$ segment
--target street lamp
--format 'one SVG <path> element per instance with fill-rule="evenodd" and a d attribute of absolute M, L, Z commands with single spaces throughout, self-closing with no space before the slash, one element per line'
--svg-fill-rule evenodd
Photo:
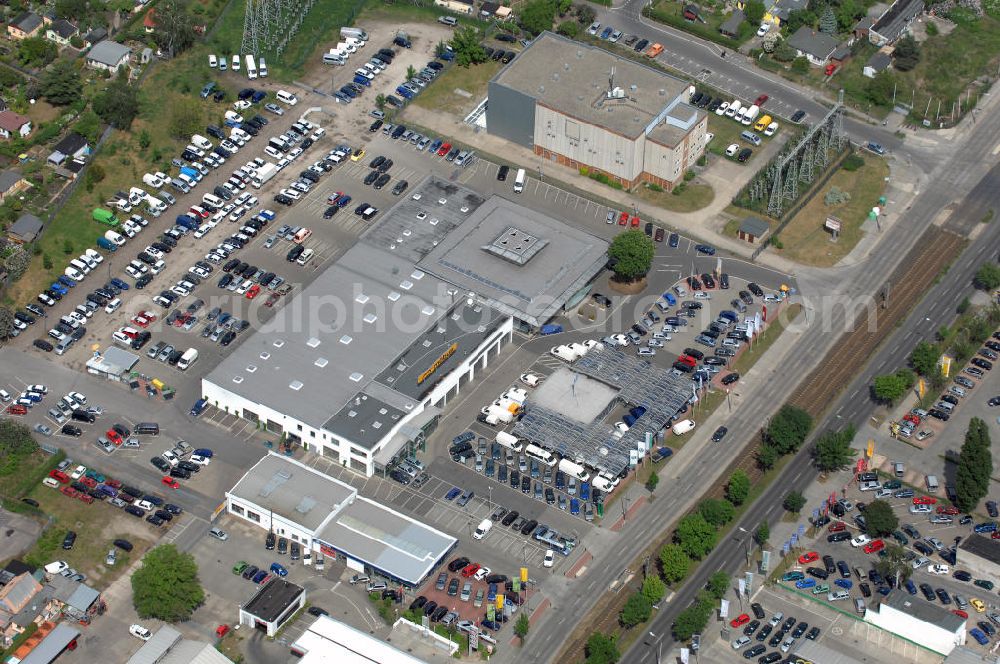
<path fill-rule="evenodd" d="M 750 533 L 746 529 L 742 527 L 738 527 L 739 531 L 743 533 L 747 536 L 742 539 L 745 551 L 747 563 L 746 562 L 748 569 L 751 564 L 750 552 L 749 543 L 749 539 Z"/>

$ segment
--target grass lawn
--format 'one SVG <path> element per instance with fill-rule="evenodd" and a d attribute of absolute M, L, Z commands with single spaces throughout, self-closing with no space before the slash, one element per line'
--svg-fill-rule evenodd
<path fill-rule="evenodd" d="M 714 199 L 714 189 L 709 185 L 689 182 L 679 194 L 663 191 L 655 191 L 644 185 L 638 186 L 636 193 L 641 200 L 664 209 L 675 212 L 692 212 L 708 206 Z"/>
<path fill-rule="evenodd" d="M 753 35 L 756 28 L 745 21 L 741 27 L 739 35 L 737 39 L 728 38 L 719 32 L 719 28 L 729 16 L 730 12 L 723 9 L 711 9 L 705 5 L 700 5 L 701 17 L 706 22 L 686 20 L 683 16 L 683 10 L 687 3 L 676 0 L 660 0 L 647 9 L 644 14 L 655 20 L 671 25 L 679 29 L 699 36 L 705 39 L 728 46 L 734 49 Z"/>
<path fill-rule="evenodd" d="M 784 247 L 781 252 L 785 257 L 804 264 L 825 267 L 834 265 L 851 251 L 862 237 L 861 227 L 872 207 L 876 205 L 886 186 L 885 178 L 890 174 L 886 161 L 869 154 L 864 154 L 864 166 L 851 173 L 840 168 L 829 180 L 796 215 L 780 234 L 780 239 Z M 850 194 L 851 198 L 847 203 L 828 207 L 823 200 L 832 187 L 836 187 Z M 844 223 L 838 242 L 831 242 L 830 232 L 823 228 L 826 218 L 831 215 L 839 218 Z"/>
<path fill-rule="evenodd" d="M 789 324 L 797 318 L 801 311 L 803 305 L 796 303 L 788 306 L 783 309 L 778 319 L 767 326 L 763 334 L 759 336 L 752 346 L 739 355 L 733 364 L 732 369 L 744 376 L 756 362 L 765 354 L 781 335 Z"/>
<path fill-rule="evenodd" d="M 457 115 L 463 115 L 477 105 L 486 93 L 489 80 L 503 67 L 502 63 L 490 60 L 484 63 L 468 67 L 452 66 L 420 94 L 412 103 L 420 107 L 435 111 L 440 111 Z M 456 93 L 456 90 L 463 90 L 472 96 L 467 96 Z"/>
<path fill-rule="evenodd" d="M 761 136 L 763 142 L 760 147 L 754 147 L 739 137 L 742 131 L 754 129 L 736 122 L 730 118 L 717 116 L 714 112 L 708 114 L 708 132 L 713 133 L 714 137 L 707 147 L 707 151 L 728 160 L 738 163 L 735 157 L 726 157 L 725 152 L 729 145 L 736 143 L 742 148 L 749 147 L 753 150 L 753 153 L 744 165 L 750 164 L 756 160 L 759 152 L 766 148 L 768 142 L 775 137 L 764 137 L 762 133 L 754 132 Z M 779 129 L 775 136 L 782 131 L 779 124 Z"/>
<path fill-rule="evenodd" d="M 29 496 L 39 502 L 40 509 L 53 519 L 52 525 L 45 531 L 25 558 L 26 562 L 40 566 L 56 560 L 64 560 L 71 566 L 88 577 L 88 583 L 97 587 L 105 587 L 135 560 L 140 558 L 153 543 L 154 529 L 143 521 L 127 515 L 110 505 L 96 501 L 89 505 L 39 483 Z M 132 553 L 117 549 L 117 563 L 112 567 L 105 566 L 105 558 L 115 538 L 126 538 L 135 545 Z M 74 530 L 78 536 L 73 548 L 67 551 L 62 549 L 62 542 L 67 530 Z M 143 532 L 145 536 L 136 537 L 135 532 Z M 122 522 L 123 518 L 136 523 Z"/>

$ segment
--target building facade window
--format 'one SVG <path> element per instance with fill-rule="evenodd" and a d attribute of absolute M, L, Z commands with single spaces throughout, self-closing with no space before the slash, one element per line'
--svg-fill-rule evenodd
<path fill-rule="evenodd" d="M 231 507 L 231 511 L 235 514 L 242 516 L 245 514 L 245 510 L 240 506 L 236 505 L 232 505 Z"/>
<path fill-rule="evenodd" d="M 254 512 L 247 510 L 246 515 L 248 519 L 257 523 L 260 523 L 260 515 Z"/>

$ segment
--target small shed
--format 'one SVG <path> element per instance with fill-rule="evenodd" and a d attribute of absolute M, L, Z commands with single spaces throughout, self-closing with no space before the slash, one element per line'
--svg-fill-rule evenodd
<path fill-rule="evenodd" d="M 871 56 L 864 66 L 862 72 L 865 77 L 873 78 L 879 73 L 888 69 L 891 65 L 891 56 L 883 50 L 879 50 Z"/>
<path fill-rule="evenodd" d="M 738 238 L 751 244 L 755 244 L 766 236 L 770 229 L 768 222 L 757 217 L 747 216 L 741 223 L 738 229 Z"/>
<path fill-rule="evenodd" d="M 690 4 L 684 5 L 683 14 L 683 18 L 690 21 L 694 21 L 699 20 L 699 16 L 700 14 L 699 9 L 696 5 Z"/>
<path fill-rule="evenodd" d="M 124 381 L 133 367 L 137 364 L 140 358 L 134 354 L 114 346 L 110 346 L 101 354 L 97 353 L 86 362 L 88 373 L 98 375 L 111 380 Z"/>
<path fill-rule="evenodd" d="M 19 244 L 24 244 L 32 242 L 37 238 L 43 227 L 43 223 L 41 219 L 29 213 L 24 213 L 7 230 L 9 241 Z"/>
<path fill-rule="evenodd" d="M 745 15 L 741 10 L 737 9 L 720 25 L 719 32 L 727 37 L 738 38 L 740 28 L 745 21 Z"/>

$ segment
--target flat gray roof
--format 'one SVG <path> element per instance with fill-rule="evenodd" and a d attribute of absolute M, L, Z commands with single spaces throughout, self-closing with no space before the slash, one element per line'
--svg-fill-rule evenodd
<path fill-rule="evenodd" d="M 79 631 L 66 622 L 60 622 L 55 627 L 19 664 L 49 664 L 56 659 L 69 644 L 80 635 Z"/>
<path fill-rule="evenodd" d="M 599 417 L 606 411 L 609 404 L 617 398 L 619 391 L 604 383 L 572 371 L 566 367 L 560 367 L 543 381 L 541 385 L 531 392 L 530 398 L 533 403 L 560 413 L 568 418 L 584 424 L 589 424 Z"/>
<path fill-rule="evenodd" d="M 357 492 L 353 487 L 291 459 L 271 452 L 249 469 L 227 494 L 255 504 L 315 532 L 332 514 L 342 509 L 344 505 L 355 499 Z"/>
<path fill-rule="evenodd" d="M 132 655 L 126 664 L 158 664 L 165 655 L 181 638 L 180 632 L 169 625 L 163 625 L 153 633 L 149 640 L 144 643 L 141 648 Z"/>
<path fill-rule="evenodd" d="M 689 128 L 698 122 L 700 118 L 707 115 L 704 111 L 685 103 L 679 103 L 665 115 L 674 122 L 662 122 L 656 125 L 648 134 L 648 138 L 658 143 L 672 148 L 677 146 L 690 131 L 684 127 Z"/>
<path fill-rule="evenodd" d="M 265 622 L 270 623 L 275 621 L 304 593 L 304 589 L 282 578 L 275 576 L 264 585 L 247 603 L 242 606 L 242 610 Z"/>
<path fill-rule="evenodd" d="M 467 291 L 479 293 L 491 308 L 538 326 L 543 324 L 558 312 L 567 300 L 590 281 L 606 264 L 608 243 L 580 229 L 495 195 L 469 214 L 469 218 L 445 237 L 418 263 L 418 267 Z M 519 246 L 520 238 L 533 237 L 533 248 L 538 250 L 529 256 Z M 497 244 L 506 239 L 511 250 L 510 256 L 496 250 Z"/>
<path fill-rule="evenodd" d="M 298 661 L 305 664 L 422 664 L 425 660 L 420 659 L 377 636 L 361 631 L 328 616 L 319 616 L 291 645 L 292 651 L 304 654 Z M 399 640 L 400 633 L 396 632 L 391 635 L 394 640 Z"/>
<path fill-rule="evenodd" d="M 616 55 L 602 48 L 585 44 L 545 31 L 535 39 L 510 63 L 495 76 L 492 81 L 523 93 L 542 105 L 590 124 L 602 127 L 632 139 L 638 138 L 653 119 L 687 89 L 688 84 L 659 70 Z M 613 86 L 624 90 L 624 98 L 608 99 L 612 69 L 614 69 Z"/>
<path fill-rule="evenodd" d="M 994 564 L 1000 565 L 1000 542 L 977 534 L 972 534 L 964 539 L 959 546 L 959 552 L 964 551 L 986 560 Z"/>
<path fill-rule="evenodd" d="M 346 507 L 316 534 L 317 539 L 391 577 L 413 586 L 417 586 L 457 543 L 457 539 L 364 497 L 358 497 L 352 504 Z"/>
<path fill-rule="evenodd" d="M 447 285 L 431 275 L 416 269 L 408 259 L 365 243 L 358 243 L 278 312 L 274 319 L 258 330 L 203 379 L 256 403 L 265 403 L 270 407 L 318 429 L 351 401 L 382 371 L 438 321 L 453 301 Z"/>
<path fill-rule="evenodd" d="M 790 656 L 782 662 L 797 662 L 800 658 L 808 660 L 817 664 L 863 664 L 859 660 L 844 653 L 835 650 L 822 643 L 806 639 L 797 639 L 794 648 L 795 656 Z M 829 639 L 824 643 L 830 643 Z"/>
<path fill-rule="evenodd" d="M 85 58 L 96 61 L 107 66 L 117 66 L 123 57 L 131 53 L 131 49 L 119 43 L 108 40 L 105 40 L 95 44 Z"/>
<path fill-rule="evenodd" d="M 907 593 L 896 589 L 883 599 L 880 604 L 890 607 L 923 621 L 953 632 L 961 629 L 967 620 L 955 614 L 949 610 L 919 599 L 914 598 Z"/>

